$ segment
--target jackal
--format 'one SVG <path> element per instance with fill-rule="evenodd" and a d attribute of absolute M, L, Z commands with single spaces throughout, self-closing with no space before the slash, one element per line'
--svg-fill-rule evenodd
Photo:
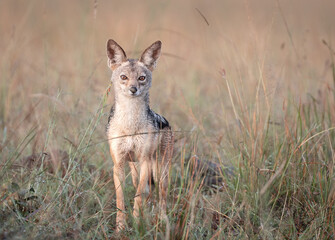
<path fill-rule="evenodd" d="M 156 41 L 144 51 L 139 60 L 131 59 L 127 59 L 125 52 L 115 41 L 110 39 L 107 43 L 108 66 L 112 71 L 111 81 L 114 86 L 115 100 L 109 116 L 107 128 L 107 133 L 109 141 L 110 152 L 114 163 L 114 181 L 116 192 L 117 209 L 116 226 L 117 231 L 125 228 L 126 222 L 125 208 L 123 191 L 125 180 L 124 166 L 128 161 L 131 171 L 133 185 L 137 189 L 134 201 L 133 217 L 138 218 L 142 204 L 142 195 L 147 192 L 149 180 L 153 179 L 155 183 L 159 183 L 159 198 L 161 214 L 165 215 L 166 211 L 166 199 L 168 182 L 169 164 L 172 157 L 173 144 L 173 134 L 167 119 L 151 110 L 149 106 L 149 91 L 152 81 L 152 72 L 156 66 L 156 64 L 161 52 L 161 41 Z M 139 165 L 139 172 L 137 168 L 136 160 Z"/>

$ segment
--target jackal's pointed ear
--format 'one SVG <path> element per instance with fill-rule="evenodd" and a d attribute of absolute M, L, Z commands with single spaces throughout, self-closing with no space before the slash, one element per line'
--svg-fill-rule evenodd
<path fill-rule="evenodd" d="M 148 69 L 152 71 L 155 69 L 157 61 L 160 56 L 161 50 L 161 45 L 162 45 L 161 41 L 156 41 L 149 47 L 144 51 L 140 59 L 140 62 L 144 63 L 144 64 Z"/>
<path fill-rule="evenodd" d="M 107 50 L 108 62 L 107 60 L 108 67 L 112 69 L 113 70 L 123 62 L 127 60 L 127 59 L 126 55 L 124 51 L 114 40 L 110 39 L 107 42 Z"/>

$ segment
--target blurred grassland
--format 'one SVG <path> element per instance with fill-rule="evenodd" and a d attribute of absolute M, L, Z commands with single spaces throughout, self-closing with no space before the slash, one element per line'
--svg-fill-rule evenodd
<path fill-rule="evenodd" d="M 156 40 L 163 41 L 163 53 L 155 70 L 151 92 L 151 107 L 167 118 L 175 130 L 186 132 L 176 134 L 177 139 L 183 138 L 182 144 L 177 144 L 171 174 L 169 192 L 171 239 L 215 238 L 288 239 L 331 239 L 335 236 L 334 211 L 335 187 L 334 173 L 335 75 L 334 65 L 335 3 L 329 0 L 321 1 L 218 1 L 45 1 L 1 0 L 0 5 L 0 186 L 0 238 L 109 238 L 113 236 L 116 212 L 111 160 L 104 130 L 112 100 L 113 92 L 105 99 L 111 73 L 106 64 L 106 40 L 111 38 L 118 42 L 130 58 L 138 58 L 143 50 Z M 224 190 L 215 193 L 205 189 L 201 182 L 191 183 L 189 179 L 187 158 L 195 154 L 203 159 L 235 168 L 235 175 L 229 178 L 224 176 Z M 132 227 L 123 237 L 151 239 L 164 237 L 166 230 L 155 217 L 155 210 L 151 210 L 140 226 Z M 48 158 L 44 156 L 36 168 L 26 167 L 27 157 L 44 152 L 51 153 L 56 150 L 66 152 L 67 157 L 51 157 L 48 163 L 56 169 L 53 173 L 44 169 Z M 126 190 L 127 206 L 130 213 L 134 191 L 130 185 Z M 61 171 L 58 163 L 66 158 L 66 168 Z M 37 198 L 27 201 L 27 194 Z M 129 225 L 135 226 L 130 216 Z"/>

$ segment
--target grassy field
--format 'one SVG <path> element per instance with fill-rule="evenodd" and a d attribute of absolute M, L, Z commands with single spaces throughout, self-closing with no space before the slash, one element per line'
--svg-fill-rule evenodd
<path fill-rule="evenodd" d="M 125 239 L 163 239 L 169 230 L 170 239 L 335 239 L 335 176 L 334 172 L 335 156 L 335 27 L 334 2 L 306 0 L 212 1 L 98 1 L 84 1 L 0 0 L 0 223 L 0 239 L 107 239 L 121 237 Z M 158 191 L 153 191 L 139 225 L 130 217 L 134 193 L 130 175 L 127 171 L 126 204 L 129 213 L 127 230 L 118 236 L 114 234 L 116 212 L 115 191 L 112 178 L 113 166 L 106 140 L 105 130 L 109 109 L 113 101 L 113 92 L 108 93 L 111 71 L 107 68 L 106 41 L 111 37 L 126 50 L 128 56 L 139 57 L 141 52 L 154 41 L 161 40 L 163 44 L 163 54 L 154 73 L 151 94 L 151 107 L 167 118 L 173 127 L 177 141 L 170 171 L 168 203 L 169 226 L 161 222 L 157 214 Z M 210 162 L 230 171 L 219 174 L 220 181 L 215 188 L 207 184 L 210 172 L 198 170 L 193 178 L 195 155 L 203 162 Z"/>

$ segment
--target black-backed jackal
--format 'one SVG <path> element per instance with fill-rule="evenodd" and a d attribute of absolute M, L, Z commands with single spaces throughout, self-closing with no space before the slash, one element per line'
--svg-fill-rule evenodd
<path fill-rule="evenodd" d="M 114 181 L 116 192 L 116 199 L 118 211 L 116 221 L 118 231 L 126 226 L 126 218 L 123 189 L 125 182 L 125 176 L 124 169 L 127 162 L 129 163 L 131 170 L 133 185 L 137 189 L 134 204 L 133 214 L 135 218 L 139 217 L 139 213 L 142 206 L 142 195 L 148 191 L 148 182 L 152 179 L 159 184 L 160 212 L 166 217 L 166 202 L 168 182 L 169 164 L 172 157 L 173 144 L 173 134 L 170 126 L 167 120 L 150 109 L 149 104 L 149 91 L 152 81 L 152 72 L 161 53 L 161 42 L 157 41 L 144 51 L 139 60 L 132 59 L 128 59 L 124 51 L 115 41 L 110 39 L 107 43 L 108 66 L 112 71 L 112 75 L 111 80 L 114 87 L 115 99 L 108 121 L 107 133 L 109 141 L 110 151 L 114 164 Z M 138 162 L 138 168 L 135 162 Z"/>

